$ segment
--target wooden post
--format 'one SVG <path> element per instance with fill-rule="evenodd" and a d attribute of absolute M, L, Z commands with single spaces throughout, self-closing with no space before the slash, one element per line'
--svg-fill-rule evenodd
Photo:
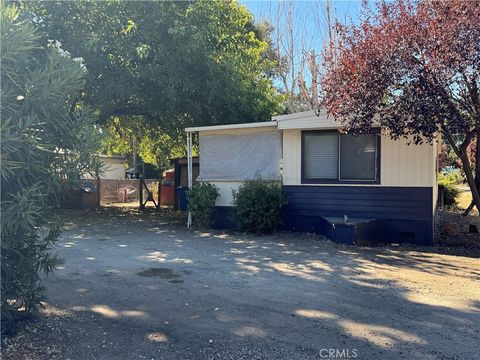
<path fill-rule="evenodd" d="M 96 169 L 96 173 L 97 191 L 97 196 L 96 200 L 97 204 L 96 205 L 97 209 L 99 209 L 101 205 L 101 192 L 100 194 L 101 188 L 101 180 L 100 178 L 98 169 Z"/>
<path fill-rule="evenodd" d="M 136 139 L 134 136 L 133 143 L 133 162 L 134 176 L 137 177 L 138 177 L 137 160 L 137 144 Z"/>
<path fill-rule="evenodd" d="M 162 173 L 160 169 L 160 173 L 158 185 L 158 197 L 157 210 L 160 210 L 161 208 L 161 196 L 162 178 Z"/>
<path fill-rule="evenodd" d="M 188 188 L 190 189 L 192 186 L 192 133 L 188 131 L 187 136 L 187 159 L 188 179 Z M 188 211 L 187 227 L 190 228 L 192 224 L 192 215 L 190 211 Z"/>
<path fill-rule="evenodd" d="M 143 190 L 144 182 L 143 175 L 141 176 L 139 176 L 139 208 L 140 210 L 144 210 L 145 209 L 145 205 L 143 203 Z"/>

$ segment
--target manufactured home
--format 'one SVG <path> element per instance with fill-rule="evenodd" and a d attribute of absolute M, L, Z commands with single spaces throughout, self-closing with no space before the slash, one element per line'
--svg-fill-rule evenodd
<path fill-rule="evenodd" d="M 322 111 L 318 115 L 311 111 L 273 117 L 272 121 L 266 122 L 186 128 L 190 146 L 193 134 L 197 134 L 199 139 L 199 174 L 197 180 L 215 184 L 220 190 L 214 213 L 214 226 L 218 228 L 235 227 L 232 203 L 232 190 L 237 189 L 245 180 L 260 178 L 280 183 L 288 202 L 284 209 L 283 223 L 286 230 L 321 233 L 334 241 L 352 244 L 381 242 L 431 244 L 433 240 L 435 211 L 437 198 L 437 143 L 411 144 L 408 139 L 392 140 L 385 129 L 374 129 L 371 133 L 356 135 L 344 133 L 341 125 Z"/>

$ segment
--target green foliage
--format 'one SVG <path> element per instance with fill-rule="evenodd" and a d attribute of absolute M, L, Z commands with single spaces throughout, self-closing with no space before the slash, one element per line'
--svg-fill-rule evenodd
<path fill-rule="evenodd" d="M 233 190 L 234 208 L 238 224 L 240 230 L 260 234 L 270 233 L 276 229 L 281 224 L 281 210 L 283 205 L 286 204 L 286 199 L 282 193 L 281 188 L 277 183 L 266 182 L 261 180 L 250 180 L 241 185 L 237 191 Z"/>
<path fill-rule="evenodd" d="M 21 3 L 31 13 L 31 20 L 41 25 L 43 38 L 57 40 L 76 57 L 82 57 L 89 68 L 85 93 L 88 104 L 95 109 L 99 123 L 107 123 L 112 141 L 106 146 L 109 151 L 117 153 L 131 147 L 131 136 L 136 136 L 144 160 L 163 167 L 173 155 L 168 152 L 172 143 L 185 138 L 178 133 L 188 126 L 233 123 L 268 120 L 278 110 L 281 99 L 267 74 L 275 64 L 265 56 L 269 44 L 257 37 L 252 15 L 237 1 L 98 1 L 90 2 L 48 1 L 26 1 Z M 121 138 L 121 147 L 112 145 L 115 138 Z M 179 148 L 174 143 L 173 153 Z"/>
<path fill-rule="evenodd" d="M 459 196 L 460 191 L 457 186 L 461 181 L 461 174 L 454 172 L 446 175 L 444 174 L 439 174 L 438 179 L 438 184 L 439 188 L 443 191 L 444 204 L 446 205 L 453 206 L 457 204 L 457 200 L 455 199 Z M 460 176 L 460 181 L 458 180 Z"/>
<path fill-rule="evenodd" d="M 34 310 L 44 298 L 44 290 L 40 282 L 40 274 L 51 272 L 58 260 L 50 251 L 61 230 L 60 223 L 54 216 L 54 208 L 57 202 L 57 196 L 62 188 L 73 185 L 79 181 L 80 174 L 93 173 L 99 168 L 99 161 L 95 154 L 99 145 L 98 131 L 93 124 L 91 111 L 81 102 L 85 71 L 81 63 L 70 58 L 69 54 L 57 46 L 42 47 L 39 38 L 31 24 L 20 20 L 20 12 L 12 5 L 6 7 L 0 3 L 1 31 L 1 107 L 2 121 L 0 129 L 1 133 L 1 317 L 2 333 L 13 330 L 17 318 Z"/>
<path fill-rule="evenodd" d="M 459 169 L 455 169 L 449 172 L 444 172 L 439 175 L 439 182 L 440 180 L 453 184 L 460 184 L 464 181 L 464 177 L 462 171 Z"/>
<path fill-rule="evenodd" d="M 171 130 L 167 132 L 157 127 L 150 127 L 144 118 L 136 116 L 127 118 L 123 117 L 114 117 L 105 127 L 105 135 L 102 146 L 104 153 L 109 155 L 122 154 L 128 154 L 133 155 L 133 144 L 136 140 L 138 154 L 145 163 L 153 165 L 161 169 L 166 169 L 170 167 L 170 159 L 180 157 L 186 156 L 186 141 L 185 132 L 181 129 Z M 128 156 L 128 161 L 132 164 L 133 156 Z"/>
<path fill-rule="evenodd" d="M 187 190 L 187 196 L 188 210 L 192 212 L 193 220 L 197 226 L 207 228 L 211 226 L 211 217 L 215 202 L 219 195 L 219 189 L 214 185 L 206 182 L 194 185 L 191 189 Z"/>

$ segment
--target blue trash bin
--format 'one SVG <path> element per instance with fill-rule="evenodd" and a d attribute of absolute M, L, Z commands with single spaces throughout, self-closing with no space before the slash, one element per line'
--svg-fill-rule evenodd
<path fill-rule="evenodd" d="M 179 187 L 176 188 L 178 198 L 179 206 L 179 210 L 183 211 L 187 211 L 187 203 L 186 190 L 189 188 L 179 186 Z"/>

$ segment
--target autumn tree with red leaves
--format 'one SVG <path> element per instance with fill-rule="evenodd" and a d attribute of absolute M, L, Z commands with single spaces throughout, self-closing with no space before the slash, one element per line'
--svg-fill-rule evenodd
<path fill-rule="evenodd" d="M 359 26 L 337 26 L 338 35 L 337 42 L 331 44 L 325 55 L 326 73 L 322 80 L 322 104 L 332 116 L 344 124 L 347 129 L 353 132 L 367 131 L 375 124 L 384 127 L 392 138 L 410 138 L 416 143 L 436 141 L 436 134 L 440 132 L 460 159 L 476 207 L 480 210 L 480 166 L 474 167 L 468 153 L 472 143 L 480 136 L 480 1 L 410 1 L 406 0 L 391 3 L 379 2 L 376 11 L 367 11 L 364 18 Z M 476 163 L 480 164 L 480 141 L 476 141 L 475 157 Z"/>

